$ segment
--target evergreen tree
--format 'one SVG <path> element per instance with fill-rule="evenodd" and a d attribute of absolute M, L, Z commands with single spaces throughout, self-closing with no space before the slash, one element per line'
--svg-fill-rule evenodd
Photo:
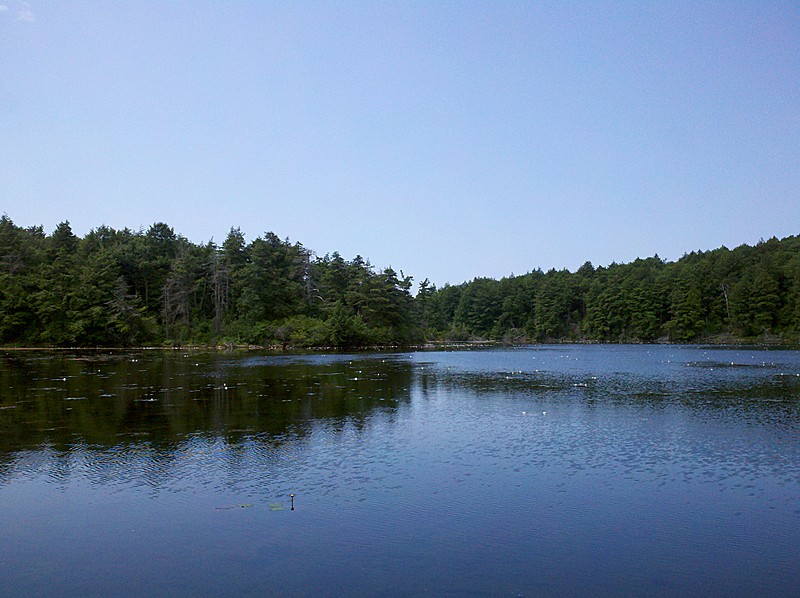
<path fill-rule="evenodd" d="M 269 232 L 248 244 L 239 228 L 231 228 L 222 246 L 191 243 L 164 223 L 154 223 L 147 231 L 115 230 L 105 225 L 92 230 L 82 239 L 75 235 L 68 221 L 60 223 L 49 237 L 40 226 L 21 229 L 6 215 L 0 216 L 0 343 L 39 345 L 130 345 L 147 343 L 232 341 L 287 346 L 318 346 L 325 343 L 341 347 L 415 343 L 425 338 L 457 340 L 480 338 L 511 342 L 563 340 L 652 341 L 665 337 L 683 342 L 729 335 L 746 338 L 800 339 L 800 237 L 763 241 L 754 246 L 691 252 L 672 264 L 655 257 L 595 268 L 589 261 L 575 272 L 538 270 L 497 280 L 483 278 L 438 288 L 425 279 L 412 297 L 412 278 L 389 268 L 377 270 L 360 255 L 347 262 L 338 252 L 318 258 L 302 246 Z"/>

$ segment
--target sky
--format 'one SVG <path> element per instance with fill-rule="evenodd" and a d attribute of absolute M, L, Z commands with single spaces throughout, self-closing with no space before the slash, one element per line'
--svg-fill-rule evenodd
<path fill-rule="evenodd" d="M 654 255 L 672 261 L 689 252 L 800 234 L 800 3 L 793 1 L 483 1 L 193 1 L 60 2 L 0 0 L 0 210 L 20 226 L 42 225 L 47 233 L 66 220 L 80 237 L 99 225 L 140 230 L 162 221 L 195 243 L 223 242 L 231 227 L 239 227 L 249 242 L 269 231 L 322 255 L 338 251 L 346 260 L 361 255 L 379 269 L 388 267 L 439 286 L 533 271 L 625 263 Z"/>

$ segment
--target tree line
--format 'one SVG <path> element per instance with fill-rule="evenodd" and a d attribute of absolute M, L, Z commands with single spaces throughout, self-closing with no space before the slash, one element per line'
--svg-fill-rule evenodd
<path fill-rule="evenodd" d="M 438 288 L 425 279 L 412 294 L 412 278 L 389 268 L 377 269 L 359 255 L 348 261 L 336 252 L 322 256 L 269 232 L 248 242 L 239 228 L 232 228 L 222 244 L 194 244 L 163 222 L 138 231 L 100 226 L 81 238 L 64 221 L 48 236 L 41 226 L 20 228 L 6 215 L 0 216 L 0 344 L 24 346 L 124 346 L 234 343 L 287 347 L 325 347 L 408 346 L 428 340 L 490 340 L 509 342 L 586 341 L 612 342 L 695 341 L 706 339 L 800 338 L 800 237 L 688 254 L 673 263 L 655 257 L 595 268 L 589 261 L 574 273 L 566 270 L 535 271 L 498 280 L 483 278 Z"/>
<path fill-rule="evenodd" d="M 675 262 L 667 262 L 656 256 L 628 263 L 596 268 L 588 261 L 574 273 L 564 270 L 536 271 L 499 280 L 482 278 L 457 286 L 446 287 L 420 298 L 425 321 L 435 330 L 448 329 L 451 338 L 481 337 L 510 342 L 552 341 L 644 342 L 667 341 L 676 342 L 754 340 L 797 340 L 800 336 L 800 236 L 759 242 L 756 246 L 743 245 L 732 250 L 726 248 L 688 253 Z"/>

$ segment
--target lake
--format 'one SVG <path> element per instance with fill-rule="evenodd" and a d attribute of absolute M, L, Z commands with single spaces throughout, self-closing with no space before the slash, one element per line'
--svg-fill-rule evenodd
<path fill-rule="evenodd" d="M 0 576 L 3 596 L 170 596 L 397 596 L 800 595 L 800 355 L 797 351 L 715 347 L 566 345 L 455 351 L 291 355 L 170 351 L 112 352 L 0 352 Z"/>

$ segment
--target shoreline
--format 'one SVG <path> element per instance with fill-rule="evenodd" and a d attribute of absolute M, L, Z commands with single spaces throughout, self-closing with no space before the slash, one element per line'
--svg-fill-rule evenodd
<path fill-rule="evenodd" d="M 233 352 L 241 351 L 256 352 L 295 353 L 365 352 L 374 351 L 424 351 L 442 349 L 460 350 L 505 347 L 509 348 L 557 345 L 650 345 L 739 347 L 750 346 L 796 350 L 800 349 L 799 341 L 774 337 L 740 338 L 726 336 L 700 339 L 690 342 L 677 342 L 661 339 L 653 341 L 627 340 L 616 342 L 585 340 L 550 339 L 544 342 L 522 342 L 512 343 L 500 341 L 484 340 L 454 341 L 426 341 L 420 344 L 404 345 L 380 345 L 356 347 L 335 347 L 331 346 L 309 347 L 302 347 L 271 345 L 233 344 L 194 344 L 163 346 L 149 345 L 125 347 L 119 346 L 71 346 L 67 347 L 47 346 L 8 346 L 0 347 L 0 351 L 11 352 L 73 352 L 77 351 L 92 352 L 158 351 Z"/>

